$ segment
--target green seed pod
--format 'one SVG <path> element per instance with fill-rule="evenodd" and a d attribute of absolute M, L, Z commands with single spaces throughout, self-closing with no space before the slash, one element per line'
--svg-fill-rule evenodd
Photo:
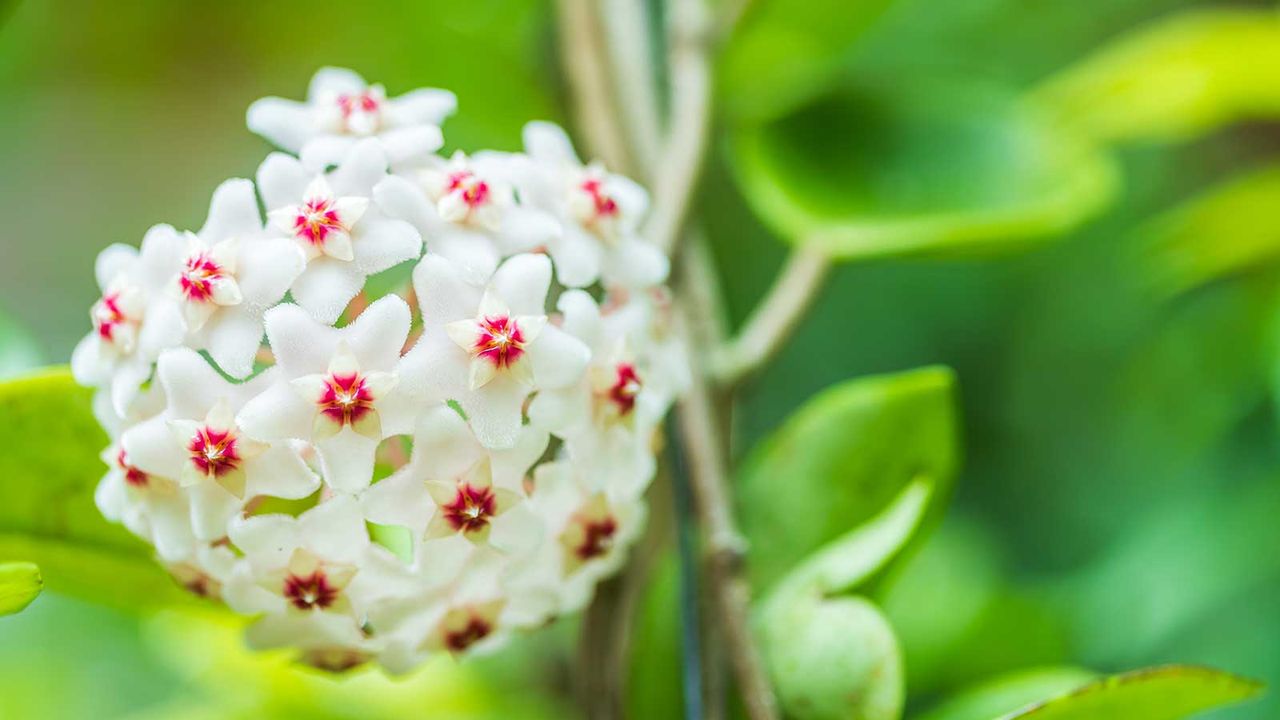
<path fill-rule="evenodd" d="M 902 658 L 897 641 L 888 622 L 876 606 L 864 598 L 852 596 L 822 598 L 806 593 L 772 598 L 758 619 L 763 641 L 763 650 L 780 702 L 788 717 L 804 720 L 898 720 L 902 715 L 904 699 Z"/>

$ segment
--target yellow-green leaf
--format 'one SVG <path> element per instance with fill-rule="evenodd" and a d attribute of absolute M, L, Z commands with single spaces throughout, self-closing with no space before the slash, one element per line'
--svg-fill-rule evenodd
<path fill-rule="evenodd" d="M 947 496 L 957 464 L 957 434 L 953 403 L 954 376 L 948 368 L 932 367 L 903 373 L 854 379 L 820 393 L 789 418 L 780 429 L 759 445 L 745 463 L 738 494 L 743 529 L 750 543 L 750 565 L 757 587 L 766 588 L 808 558 L 802 572 L 808 580 L 822 576 L 827 590 L 846 590 L 865 581 L 870 574 L 883 570 L 889 558 L 898 554 L 919 526 L 926 507 L 935 510 Z M 839 549 L 827 546 L 839 538 Z M 861 532 L 857 529 L 880 515 Z M 826 546 L 828 553 L 812 555 Z"/>
<path fill-rule="evenodd" d="M 951 79 L 920 83 L 865 85 L 847 88 L 775 121 L 737 130 L 732 146 L 735 175 L 752 209 L 786 241 L 816 247 L 838 259 L 850 260 L 897 256 L 937 256 L 994 253 L 1015 249 L 1068 230 L 1101 209 L 1116 187 L 1113 161 L 1089 142 L 1050 122 L 1035 107 L 998 88 Z"/>
<path fill-rule="evenodd" d="M 1053 667 L 1019 671 L 998 677 L 946 700 L 921 716 L 918 720 L 991 720 L 1021 709 L 1050 697 L 1055 697 L 1072 691 L 1092 681 L 1097 675 L 1086 670 L 1070 667 Z"/>
<path fill-rule="evenodd" d="M 38 566 L 28 562 L 11 562 L 9 563 L 0 563 L 0 616 L 19 612 L 28 606 L 41 592 L 43 584 Z"/>
<path fill-rule="evenodd" d="M 1221 125 L 1241 119 L 1278 116 L 1280 108 L 1280 16 L 1272 9 L 1222 9 L 1191 11 L 1156 24 L 1142 27 L 1050 80 L 1037 91 L 1035 96 L 1067 123 L 1101 140 L 1185 140 Z"/>
<path fill-rule="evenodd" d="M 121 527 L 104 520 L 93 502 L 94 489 L 106 469 L 98 456 L 109 440 L 91 413 L 91 392 L 76 385 L 67 370 L 57 366 L 0 384 L 0 436 L 5 437 L 5 450 L 0 459 L 0 561 L 25 560 L 38 564 L 50 589 L 124 607 L 137 607 L 165 603 L 186 598 L 153 559 L 150 548 Z"/>
<path fill-rule="evenodd" d="M 1280 259 L 1280 167 L 1272 166 L 1231 180 L 1210 190 L 1152 221 L 1139 231 L 1138 248 L 1148 279 L 1158 292 L 1170 295 L 1185 292 L 1218 279 L 1243 272 Z"/>
<path fill-rule="evenodd" d="M 1239 702 L 1256 695 L 1263 689 L 1259 682 L 1205 667 L 1175 665 L 1140 670 L 1104 678 L 1069 693 L 1006 716 L 1003 720 L 1178 720 L 1206 710 Z"/>

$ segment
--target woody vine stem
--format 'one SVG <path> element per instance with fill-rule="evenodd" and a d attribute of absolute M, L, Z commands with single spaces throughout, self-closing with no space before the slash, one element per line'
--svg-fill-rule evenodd
<path fill-rule="evenodd" d="M 592 152 L 613 167 L 646 180 L 653 193 L 652 215 L 645 229 L 649 240 L 672 253 L 678 323 L 693 364 L 692 386 L 678 406 L 678 429 L 703 545 L 703 585 L 708 593 L 709 620 L 717 625 L 707 637 L 724 642 L 724 653 L 708 652 L 711 659 L 726 655 L 744 708 L 753 720 L 778 718 L 777 703 L 750 626 L 750 588 L 742 572 L 746 546 L 734 520 L 730 482 L 729 438 L 726 426 L 736 387 L 770 360 L 796 327 L 820 289 L 830 264 L 825 256 L 811 250 L 795 250 L 767 295 L 735 336 L 727 339 L 714 264 L 690 210 L 704 158 L 711 121 L 711 65 L 718 38 L 726 37 L 749 8 L 739 1 L 716 23 L 703 0 L 672 0 L 667 4 L 665 33 L 653 34 L 646 0 L 559 0 L 561 55 L 571 87 L 577 122 Z M 608 596 L 617 588 L 604 592 L 596 603 L 610 603 L 612 612 L 588 612 L 583 637 L 604 637 L 621 644 L 620 634 L 596 627 L 609 621 L 628 628 L 629 604 Z M 616 715 L 620 679 L 586 680 L 588 711 L 592 717 Z M 625 653 L 616 648 L 605 650 L 612 662 L 585 657 L 581 673 L 625 673 Z M 706 707 L 710 716 L 722 711 L 713 697 Z M 660 80 L 653 68 L 664 60 L 666 76 Z M 666 92 L 665 119 L 659 96 Z"/>

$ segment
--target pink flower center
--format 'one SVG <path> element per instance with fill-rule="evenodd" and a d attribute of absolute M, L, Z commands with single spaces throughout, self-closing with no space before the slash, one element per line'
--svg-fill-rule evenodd
<path fill-rule="evenodd" d="M 480 531 L 487 527 L 495 512 L 496 506 L 495 497 L 491 487 L 476 487 L 468 483 L 460 483 L 453 500 L 440 508 L 444 518 L 454 530 L 469 533 Z"/>
<path fill-rule="evenodd" d="M 212 285 L 213 281 L 223 278 L 225 273 L 222 267 L 212 259 L 208 253 L 200 252 L 188 258 L 182 271 L 179 276 L 179 285 L 184 297 L 189 301 L 200 303 L 209 301 L 213 293 Z"/>
<path fill-rule="evenodd" d="M 633 411 L 636 403 L 636 399 L 642 387 L 641 379 L 632 364 L 623 362 L 616 365 L 614 382 L 607 391 L 607 398 L 613 404 L 619 415 L 625 417 Z"/>
<path fill-rule="evenodd" d="M 235 433 L 230 430 L 219 430 L 205 426 L 199 429 L 188 445 L 188 450 L 192 464 L 206 476 L 219 477 L 238 468 L 241 460 L 236 448 L 237 440 Z"/>
<path fill-rule="evenodd" d="M 296 236 L 314 246 L 323 245 L 331 233 L 347 231 L 335 207 L 334 200 L 329 198 L 310 198 L 300 207 L 294 222 L 294 231 Z"/>
<path fill-rule="evenodd" d="M 116 328 L 128 320 L 120 306 L 120 293 L 107 293 L 94 306 L 92 312 L 95 329 L 101 339 L 106 342 L 114 342 Z"/>
<path fill-rule="evenodd" d="M 326 609 L 336 601 L 340 590 L 330 585 L 326 576 L 323 571 L 317 570 L 306 576 L 288 575 L 284 581 L 283 596 L 296 608 L 300 610 L 308 610 L 314 608 Z"/>
<path fill-rule="evenodd" d="M 517 322 L 509 316 L 486 316 L 479 321 L 480 331 L 473 348 L 474 354 L 491 362 L 500 369 L 509 367 L 521 358 L 524 353 L 524 338 Z"/>
<path fill-rule="evenodd" d="M 148 475 L 129 463 L 125 450 L 123 448 L 119 450 L 116 459 L 116 464 L 124 473 L 124 479 L 127 485 L 136 488 L 145 488 L 149 483 L 149 479 Z"/>
<path fill-rule="evenodd" d="M 337 103 L 343 119 L 344 130 L 348 132 L 364 133 L 374 131 L 378 126 L 382 103 L 381 99 L 370 90 L 354 94 L 342 94 L 338 96 Z"/>
<path fill-rule="evenodd" d="M 605 555 L 612 546 L 617 527 L 615 519 L 611 515 L 603 518 L 587 520 L 582 520 L 584 534 L 581 543 L 573 549 L 578 558 L 585 561 Z"/>
<path fill-rule="evenodd" d="M 472 645 L 488 636 L 493 630 L 492 625 L 481 617 L 473 615 L 469 618 L 467 625 L 459 630 L 446 632 L 444 636 L 444 644 L 452 652 L 458 653 L 464 651 Z"/>
<path fill-rule="evenodd" d="M 596 219 L 613 218 L 617 216 L 620 208 L 614 199 L 605 193 L 602 180 L 598 178 L 589 178 L 581 182 L 579 189 L 591 198 L 594 208 Z"/>
<path fill-rule="evenodd" d="M 463 170 L 449 174 L 445 190 L 450 193 L 459 192 L 466 205 L 473 210 L 490 201 L 490 189 L 487 183 L 468 170 Z"/>
<path fill-rule="evenodd" d="M 351 425 L 361 420 L 373 409 L 374 397 L 365 380 L 358 372 L 344 375 L 330 375 L 325 381 L 325 388 L 321 397 L 317 402 L 323 415 L 339 425 Z"/>
<path fill-rule="evenodd" d="M 199 573 L 184 583 L 184 588 L 190 592 L 198 596 L 207 598 L 216 597 L 219 593 L 218 584 L 205 574 Z"/>

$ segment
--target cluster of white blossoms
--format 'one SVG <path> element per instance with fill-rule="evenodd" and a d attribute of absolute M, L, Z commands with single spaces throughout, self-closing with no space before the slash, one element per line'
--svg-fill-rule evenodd
<path fill-rule="evenodd" d="M 485 152 L 441 157 L 441 123 L 456 107 L 452 93 L 427 88 L 393 98 L 348 70 L 318 71 L 303 102 L 266 97 L 248 109 L 248 127 L 285 150 L 266 157 L 254 180 L 230 179 L 214 191 L 206 223 L 195 233 L 160 224 L 147 232 L 139 249 L 113 244 L 96 261 L 101 298 L 91 309 L 93 329 L 72 354 L 77 380 L 96 389 L 95 411 L 112 437 L 96 499 L 102 512 L 153 544 L 159 559 L 184 586 L 258 618 L 248 633 L 255 647 L 296 647 L 306 662 L 334 669 L 375 660 L 394 672 L 407 671 L 432 652 L 464 653 L 494 647 L 506 636 L 583 607 L 599 580 L 615 570 L 642 527 L 661 419 L 686 381 L 687 362 L 670 328 L 666 257 L 637 233 L 648 199 L 639 185 L 579 159 L 561 128 L 536 121 L 525 128 L 523 153 Z M 413 262 L 411 288 L 371 300 L 364 289 L 370 276 Z"/>

